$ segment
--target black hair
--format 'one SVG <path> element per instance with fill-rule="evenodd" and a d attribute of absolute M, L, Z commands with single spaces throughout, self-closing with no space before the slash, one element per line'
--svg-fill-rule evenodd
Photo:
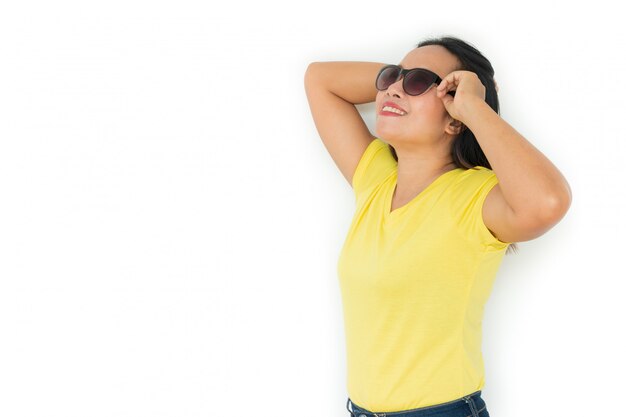
<path fill-rule="evenodd" d="M 417 44 L 416 48 L 429 45 L 440 45 L 456 56 L 460 63 L 456 70 L 464 70 L 474 72 L 485 87 L 485 102 L 499 115 L 499 103 L 494 76 L 495 72 L 489 60 L 474 46 L 456 37 L 449 36 L 427 38 Z M 472 169 L 477 166 L 493 169 L 471 130 L 465 125 L 463 129 L 454 140 L 451 147 L 451 156 L 457 167 Z M 507 249 L 506 253 L 518 250 L 516 243 L 511 243 Z M 397 155 L 394 148 L 390 145 L 393 156 L 397 162 Z"/>

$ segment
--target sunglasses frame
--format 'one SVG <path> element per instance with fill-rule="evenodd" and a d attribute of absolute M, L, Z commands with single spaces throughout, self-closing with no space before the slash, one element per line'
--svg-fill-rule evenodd
<path fill-rule="evenodd" d="M 437 75 L 437 74 L 429 70 L 424 68 L 420 68 L 404 69 L 398 65 L 392 64 L 382 67 L 379 71 L 375 81 L 375 86 L 378 91 L 384 91 L 387 89 L 378 89 L 378 81 L 383 72 L 384 71 L 389 68 L 393 68 L 400 71 L 397 78 L 392 82 L 392 84 L 398 81 L 398 79 L 403 78 L 402 86 L 404 91 L 407 95 L 414 96 L 418 96 L 427 92 L 431 88 L 433 84 L 439 85 L 443 79 Z M 407 75 L 414 72 L 420 72 L 428 74 L 431 77 L 432 81 L 426 89 L 422 92 L 418 94 L 410 94 L 407 90 L 405 84 L 407 79 Z M 456 91 L 450 91 L 447 93 L 454 97 Z"/>

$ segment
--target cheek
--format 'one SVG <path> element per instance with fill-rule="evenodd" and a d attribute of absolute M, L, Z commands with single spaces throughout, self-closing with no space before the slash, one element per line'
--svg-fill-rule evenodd
<path fill-rule="evenodd" d="M 385 100 L 384 96 L 384 92 L 378 91 L 376 95 L 375 102 L 376 108 L 378 109 Z"/>
<path fill-rule="evenodd" d="M 447 115 L 447 111 L 441 100 L 435 95 L 430 95 L 423 98 L 425 99 L 415 104 L 417 110 L 416 115 L 422 115 L 431 123 L 438 124 L 445 121 Z"/>
<path fill-rule="evenodd" d="M 435 94 L 434 93 L 432 103 L 432 107 L 443 117 L 445 117 L 448 113 L 443 102 L 441 98 L 440 98 Z"/>
<path fill-rule="evenodd" d="M 408 120 L 410 129 L 422 132 L 422 133 L 435 135 L 439 133 L 446 122 L 446 117 L 447 113 L 440 103 L 437 103 L 428 101 L 419 103 L 412 106 L 411 114 L 409 114 L 410 119 Z"/>

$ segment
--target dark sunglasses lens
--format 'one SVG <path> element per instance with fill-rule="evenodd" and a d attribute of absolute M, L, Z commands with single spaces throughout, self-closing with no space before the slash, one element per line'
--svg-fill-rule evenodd
<path fill-rule="evenodd" d="M 376 82 L 376 88 L 379 90 L 384 90 L 386 89 L 397 80 L 399 73 L 399 67 L 390 66 L 382 69 L 379 73 Z"/>
<path fill-rule="evenodd" d="M 424 93 L 434 81 L 432 76 L 424 72 L 420 71 L 413 71 L 407 75 L 404 81 L 404 86 L 407 94 L 412 95 L 418 95 Z"/>

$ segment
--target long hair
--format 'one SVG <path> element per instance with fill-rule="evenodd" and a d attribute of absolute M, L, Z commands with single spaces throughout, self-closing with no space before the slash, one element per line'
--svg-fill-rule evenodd
<path fill-rule="evenodd" d="M 499 103 L 494 76 L 495 72 L 490 62 L 480 51 L 470 44 L 458 38 L 449 36 L 427 38 L 417 44 L 416 48 L 428 45 L 440 45 L 457 57 L 460 62 L 460 67 L 456 69 L 475 72 L 486 90 L 484 101 L 499 115 Z M 457 167 L 472 169 L 477 166 L 493 169 L 471 130 L 465 126 L 453 141 L 451 148 L 451 156 Z M 512 251 L 518 251 L 516 243 L 511 243 L 507 249 L 506 254 Z M 395 149 L 389 144 L 394 160 L 398 160 Z"/>

